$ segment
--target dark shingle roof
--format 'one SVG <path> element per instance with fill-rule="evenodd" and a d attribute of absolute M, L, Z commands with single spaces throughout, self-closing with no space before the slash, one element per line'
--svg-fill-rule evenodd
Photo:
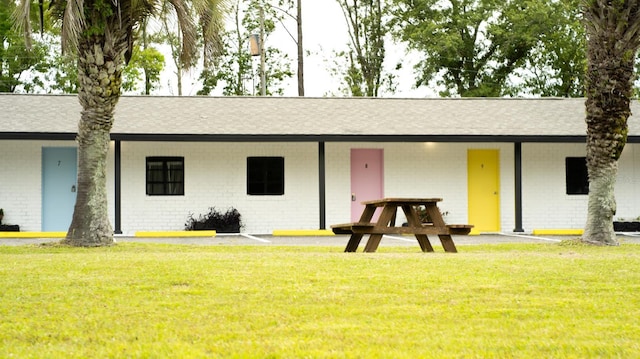
<path fill-rule="evenodd" d="M 301 140 L 305 138 L 370 138 L 403 140 L 412 137 L 451 137 L 476 139 L 482 137 L 494 140 L 501 137 L 512 139 L 578 137 L 583 140 L 586 131 L 584 99 L 543 98 L 539 99 L 508 99 L 486 98 L 458 99 L 324 98 L 240 97 L 199 97 L 123 96 L 116 108 L 112 136 L 127 139 L 150 139 L 160 137 L 166 139 L 187 139 L 201 137 L 206 140 L 278 136 Z M 76 96 L 0 94 L 0 138 L 7 138 L 11 134 L 72 134 L 76 132 L 81 109 Z M 630 137 L 640 137 L 640 116 L 631 116 L 628 122 Z M 634 100 L 631 111 L 638 112 L 640 104 Z"/>

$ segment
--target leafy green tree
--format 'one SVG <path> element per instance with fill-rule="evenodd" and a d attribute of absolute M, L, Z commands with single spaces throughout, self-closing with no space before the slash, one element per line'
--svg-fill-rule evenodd
<path fill-rule="evenodd" d="M 583 237 L 584 242 L 602 245 L 618 245 L 613 226 L 613 217 L 617 211 L 614 190 L 619 160 L 627 140 L 628 127 L 627 120 L 631 113 L 630 104 L 633 95 L 634 67 L 637 52 L 640 46 L 640 0 L 583 0 L 585 24 L 587 36 L 587 74 L 586 81 L 587 165 L 589 181 L 589 195 L 587 221 Z"/>
<path fill-rule="evenodd" d="M 383 64 L 385 57 L 385 45 L 384 38 L 387 32 L 386 26 L 383 20 L 383 8 L 381 0 L 337 0 L 343 12 L 347 25 L 349 40 L 349 51 L 338 52 L 337 56 L 346 60 L 346 70 L 341 74 L 347 86 L 347 94 L 354 96 L 362 96 L 377 97 L 385 81 L 391 79 L 383 75 Z"/>
<path fill-rule="evenodd" d="M 396 38 L 407 42 L 409 48 L 424 54 L 422 60 L 416 65 L 418 86 L 427 85 L 433 81 L 443 89 L 441 96 L 458 95 L 464 97 L 476 96 L 481 97 L 503 95 L 510 76 L 516 68 L 522 66 L 541 37 L 546 35 L 549 30 L 549 14 L 552 9 L 549 1 L 529 0 L 391 0 L 389 11 L 392 17 L 393 32 Z"/>
<path fill-rule="evenodd" d="M 140 82 L 143 82 L 144 88 L 140 93 L 144 95 L 150 95 L 152 90 L 159 88 L 160 82 L 160 74 L 164 68 L 165 58 L 163 54 L 154 47 L 150 46 L 143 48 L 135 45 L 131 59 L 123 71 L 123 76 L 122 89 L 125 91 L 135 91 L 138 87 Z"/>
<path fill-rule="evenodd" d="M 161 0 L 139 1 L 135 0 L 70 0 L 48 2 L 53 17 L 62 23 L 62 48 L 77 55 L 78 83 L 78 98 L 82 108 L 78 128 L 78 179 L 77 198 L 71 224 L 64 242 L 76 246 L 94 246 L 109 245 L 113 243 L 113 232 L 108 215 L 106 178 L 110 133 L 114 119 L 114 111 L 122 90 L 122 72 L 126 63 L 130 60 L 135 43 L 138 39 L 135 31 L 148 17 L 156 15 L 156 9 L 166 2 Z M 169 3 L 179 21 L 183 39 L 181 55 L 184 64 L 192 65 L 196 56 L 198 30 L 203 33 L 205 56 L 209 56 L 218 40 L 225 7 L 223 0 L 170 0 Z M 16 13 L 18 27 L 29 34 L 31 0 L 21 0 Z"/>
<path fill-rule="evenodd" d="M 580 9 L 580 0 L 560 0 L 556 2 L 549 2 L 552 9 L 548 15 L 550 19 L 549 24 L 549 30 L 540 39 L 539 43 L 531 52 L 526 61 L 526 65 L 521 69 L 516 71 L 516 75 L 522 84 L 513 88 L 512 95 L 525 94 L 531 94 L 546 97 L 584 97 L 584 82 L 586 67 L 586 37 Z"/>
<path fill-rule="evenodd" d="M 189 60 L 193 63 L 189 64 L 185 63 L 184 59 L 181 55 L 182 44 L 184 40 L 180 27 L 181 26 L 172 15 L 170 3 L 166 2 L 163 5 L 160 18 L 162 26 L 161 31 L 154 36 L 157 42 L 168 45 L 170 49 L 169 54 L 175 68 L 176 83 L 178 96 L 182 96 L 183 84 L 182 80 L 185 69 L 191 67 L 198 60 L 197 56 Z M 196 39 L 194 39 L 194 46 L 200 46 Z"/>
<path fill-rule="evenodd" d="M 45 75 L 48 91 L 67 93 L 78 93 L 78 70 L 75 56 L 71 54 L 57 52 L 53 54 L 53 57 L 52 61 L 54 65 Z"/>
<path fill-rule="evenodd" d="M 206 66 L 200 77 L 203 83 L 203 87 L 197 94 L 202 95 L 208 95 L 216 89 L 221 87 L 224 95 L 241 96 L 253 95 L 260 92 L 260 80 L 254 65 L 249 48 L 249 37 L 260 32 L 260 7 L 263 6 L 265 16 L 264 21 L 265 45 L 265 82 L 267 95 L 282 95 L 284 91 L 283 82 L 293 75 L 289 65 L 288 56 L 275 47 L 269 46 L 268 36 L 275 30 L 276 22 L 282 21 L 283 14 L 278 10 L 258 0 L 251 0 L 242 4 L 247 6 L 243 8 L 238 0 L 231 10 L 234 16 L 233 29 L 227 31 L 223 41 L 224 45 L 221 56 L 212 66 Z"/>
<path fill-rule="evenodd" d="M 205 67 L 200 76 L 203 83 L 203 88 L 197 92 L 198 95 L 208 95 L 219 86 L 223 85 L 223 94 L 227 96 L 239 96 L 252 95 L 251 90 L 246 88 L 245 81 L 249 79 L 255 80 L 251 64 L 251 55 L 248 49 L 248 35 L 242 27 L 240 1 L 239 0 L 231 7 L 231 11 L 234 21 L 232 30 L 226 30 L 222 41 L 222 53 L 217 62 Z"/>
<path fill-rule="evenodd" d="M 280 17 L 280 22 L 297 46 L 297 74 L 298 96 L 304 96 L 304 49 L 303 42 L 302 19 L 302 0 L 278 0 L 277 5 L 270 5 L 270 7 L 280 11 L 288 17 L 294 20 L 296 24 L 296 37 L 293 36 L 284 21 Z"/>
<path fill-rule="evenodd" d="M 20 88 L 27 92 L 33 92 L 35 88 L 44 86 L 42 78 L 39 74 L 46 72 L 50 64 L 45 61 L 45 57 L 48 52 L 48 48 L 44 42 L 36 41 L 29 50 L 26 45 L 24 36 L 12 26 L 11 15 L 16 7 L 14 0 L 0 0 L 0 92 L 13 92 Z M 23 76 L 30 73 L 30 77 Z"/>
<path fill-rule="evenodd" d="M 123 81 L 122 86 L 124 91 L 136 91 L 141 81 L 144 85 L 144 89 L 139 92 L 144 95 L 150 95 L 152 90 L 159 88 L 160 75 L 164 68 L 165 64 L 165 57 L 153 44 L 160 44 L 162 39 L 161 35 L 149 34 L 148 29 L 152 27 L 149 24 L 149 19 L 147 19 L 140 25 L 138 45 L 134 46 L 134 48 L 131 59 L 123 71 Z"/>

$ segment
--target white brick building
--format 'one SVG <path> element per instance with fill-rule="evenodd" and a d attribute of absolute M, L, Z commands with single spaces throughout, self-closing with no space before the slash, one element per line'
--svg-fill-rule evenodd
<path fill-rule="evenodd" d="M 279 229 L 324 229 L 335 223 L 349 222 L 353 216 L 351 204 L 368 198 L 362 187 L 372 185 L 385 197 L 439 197 L 448 222 L 474 224 L 481 231 L 494 232 L 531 231 L 535 229 L 581 228 L 585 225 L 587 196 L 576 182 L 582 175 L 574 169 L 585 151 L 584 99 L 426 99 L 190 97 L 123 97 L 117 105 L 109 161 L 110 217 L 117 233 L 132 234 L 142 230 L 183 230 L 188 214 L 205 214 L 210 206 L 223 210 L 233 206 L 243 215 L 244 232 L 259 234 Z M 73 154 L 80 107 L 75 96 L 0 94 L 0 206 L 5 212 L 3 223 L 19 224 L 22 231 L 65 231 L 68 202 L 56 196 L 75 193 L 75 183 L 52 178 L 68 158 L 55 149 L 70 149 Z M 633 116 L 629 120 L 629 139 L 621 159 L 616 192 L 618 217 L 639 217 L 640 209 L 640 120 Z M 169 179 L 167 166 L 178 166 L 180 178 Z M 153 168 L 168 177 L 155 181 Z M 372 156 L 358 164 L 358 155 Z M 266 173 L 281 165 L 278 174 Z M 355 174 L 363 170 L 364 183 Z"/>

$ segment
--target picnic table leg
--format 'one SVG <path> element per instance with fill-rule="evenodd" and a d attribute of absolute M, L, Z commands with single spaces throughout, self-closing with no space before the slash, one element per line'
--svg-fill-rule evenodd
<path fill-rule="evenodd" d="M 375 206 L 371 205 L 366 205 L 360 218 L 359 222 L 370 222 L 375 212 L 376 208 Z"/>
<path fill-rule="evenodd" d="M 403 205 L 402 208 L 404 212 L 408 222 L 409 226 L 416 228 L 421 228 L 422 224 L 418 215 L 414 207 L 409 205 Z M 433 252 L 434 250 L 429 240 L 427 235 L 423 234 L 414 234 L 419 244 L 422 251 L 425 252 Z"/>
<path fill-rule="evenodd" d="M 395 215 L 397 208 L 395 205 L 385 205 L 381 214 L 375 226 L 384 227 L 388 226 L 390 222 Z M 383 235 L 381 234 L 371 234 L 368 240 L 364 250 L 366 252 L 375 252 L 377 249 Z"/>
<path fill-rule="evenodd" d="M 397 211 L 395 211 L 394 210 L 393 215 L 389 223 L 390 228 L 391 227 L 395 227 L 396 223 L 396 217 Z"/>
<path fill-rule="evenodd" d="M 439 227 L 445 229 L 446 225 L 440 211 L 435 203 L 431 203 L 426 205 L 425 207 L 429 215 L 433 222 L 434 226 Z M 445 252 L 451 252 L 455 253 L 457 250 L 453 240 L 450 234 L 440 234 L 438 235 Z"/>
<path fill-rule="evenodd" d="M 419 234 L 415 234 L 416 238 L 419 244 L 422 251 L 423 252 L 434 252 L 434 250 L 429 240 L 427 235 Z"/>
<path fill-rule="evenodd" d="M 360 242 L 364 234 L 360 234 L 354 233 L 350 236 L 350 238 L 344 251 L 345 252 L 356 252 Z"/>
<path fill-rule="evenodd" d="M 363 236 L 363 234 L 353 233 L 350 237 L 344 252 L 356 252 Z M 375 212 L 376 207 L 371 205 L 366 205 L 360 218 L 359 222 L 370 222 Z"/>
<path fill-rule="evenodd" d="M 445 252 L 449 252 L 456 253 L 457 249 L 451 236 L 452 235 L 446 234 L 440 234 L 438 235 Z"/>
<path fill-rule="evenodd" d="M 437 227 L 444 228 L 446 225 L 439 209 L 435 203 L 427 203 L 426 205 L 425 203 L 425 208 L 429 216 L 432 221 L 433 225 Z"/>

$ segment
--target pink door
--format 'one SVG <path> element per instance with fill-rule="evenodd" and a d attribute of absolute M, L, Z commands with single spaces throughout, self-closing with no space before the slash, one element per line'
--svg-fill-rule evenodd
<path fill-rule="evenodd" d="M 351 218 L 353 222 L 357 222 L 360 218 L 364 207 L 360 202 L 383 198 L 383 149 L 351 149 L 351 190 L 352 196 L 351 201 Z M 377 220 L 380 211 L 376 211 L 373 221 Z"/>

